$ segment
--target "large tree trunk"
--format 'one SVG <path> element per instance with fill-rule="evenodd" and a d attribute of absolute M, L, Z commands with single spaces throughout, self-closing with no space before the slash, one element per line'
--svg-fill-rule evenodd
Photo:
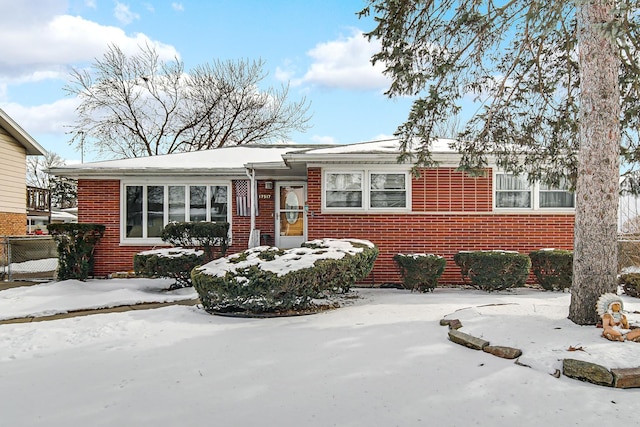
<path fill-rule="evenodd" d="M 620 92 L 618 81 L 619 63 L 618 51 L 612 38 L 604 32 L 603 25 L 613 19 L 609 12 L 614 8 L 614 0 L 595 0 L 578 6 L 578 33 L 580 72 L 580 147 L 578 157 L 578 175 L 577 179 L 573 278 L 569 319 L 580 325 L 595 324 L 598 320 L 595 305 L 598 298 L 603 292 L 615 292 L 617 268 L 617 217 L 619 184 Z"/>

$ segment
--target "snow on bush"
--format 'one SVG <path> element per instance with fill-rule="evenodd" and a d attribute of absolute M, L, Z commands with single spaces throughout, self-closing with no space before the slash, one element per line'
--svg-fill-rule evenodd
<path fill-rule="evenodd" d="M 378 249 L 370 241 L 354 239 L 321 239 L 304 243 L 300 248 L 282 250 L 275 247 L 261 246 L 219 259 L 197 268 L 192 273 L 192 281 L 206 310 L 212 312 L 246 312 L 259 313 L 309 309 L 313 304 L 313 300 L 321 296 L 337 292 L 345 292 L 354 284 L 368 275 L 378 254 Z"/>

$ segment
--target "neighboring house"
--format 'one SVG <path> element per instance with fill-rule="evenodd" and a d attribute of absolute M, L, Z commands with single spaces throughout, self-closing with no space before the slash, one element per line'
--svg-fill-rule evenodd
<path fill-rule="evenodd" d="M 449 262 L 442 283 L 460 283 L 459 269 L 453 264 L 452 256 L 460 250 L 500 249 L 524 252 L 549 247 L 571 249 L 573 244 L 574 196 L 564 189 L 554 189 L 539 185 L 529 186 L 524 177 L 515 177 L 489 167 L 481 177 L 472 177 L 456 170 L 460 156 L 450 149 L 448 140 L 437 141 L 432 153 L 440 167 L 420 170 L 419 177 L 411 173 L 412 164 L 397 164 L 398 141 L 386 140 L 358 144 L 329 146 L 275 145 L 253 145 L 229 147 L 205 151 L 91 163 L 52 168 L 52 174 L 78 178 L 78 222 L 106 224 L 106 233 L 96 250 L 95 274 L 99 276 L 132 269 L 133 254 L 163 244 L 159 237 L 163 227 L 170 221 L 206 221 L 225 220 L 231 223 L 231 252 L 262 244 L 288 248 L 298 246 L 304 241 L 324 237 L 369 239 L 379 247 L 380 254 L 368 283 L 377 285 L 401 280 L 391 257 L 397 253 L 433 253 L 445 256 Z"/>
<path fill-rule="evenodd" d="M 0 108 L 0 180 L 2 184 L 0 188 L 0 235 L 25 235 L 27 231 L 27 206 L 28 208 L 26 177 L 26 163 L 27 155 L 45 155 L 46 151 L 24 130 Z"/>

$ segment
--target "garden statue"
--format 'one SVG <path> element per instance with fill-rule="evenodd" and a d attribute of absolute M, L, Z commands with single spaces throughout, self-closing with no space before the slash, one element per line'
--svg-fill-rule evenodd
<path fill-rule="evenodd" d="M 626 316 L 623 312 L 623 304 L 622 300 L 618 295 L 611 293 L 604 293 L 598 300 L 596 304 L 597 311 L 602 320 L 603 331 L 602 336 L 612 341 L 623 341 L 627 340 L 636 342 L 640 342 L 640 328 L 634 329 L 630 329 L 629 323 Z"/>

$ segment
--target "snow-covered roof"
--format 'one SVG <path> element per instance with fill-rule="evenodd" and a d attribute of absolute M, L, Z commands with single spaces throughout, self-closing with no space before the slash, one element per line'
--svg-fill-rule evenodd
<path fill-rule="evenodd" d="M 305 145 L 299 144 L 277 145 L 265 145 L 257 144 L 226 147 L 200 151 L 95 162 L 50 168 L 49 173 L 61 176 L 109 176 L 156 175 L 244 175 L 246 168 L 258 168 L 272 170 L 291 168 L 294 163 L 300 164 L 311 161 L 318 162 L 348 161 L 353 162 L 365 162 L 369 161 L 395 163 L 400 152 L 400 141 L 395 139 L 336 145 Z M 451 145 L 454 140 L 440 139 L 433 142 L 432 149 L 433 154 L 456 154 Z"/>
<path fill-rule="evenodd" d="M 341 145 L 329 147 L 305 150 L 303 154 L 310 155 L 325 155 L 364 154 L 389 154 L 398 155 L 400 151 L 400 140 L 396 139 L 381 140 Z M 432 143 L 431 150 L 435 153 L 451 153 L 455 151 L 450 146 L 456 141 L 448 139 L 437 139 Z"/>
<path fill-rule="evenodd" d="M 70 175 L 86 176 L 97 175 L 127 175 L 160 174 L 165 175 L 190 173 L 188 174 L 229 174 L 244 174 L 246 165 L 251 164 L 267 163 L 275 167 L 286 167 L 282 156 L 290 151 L 304 149 L 308 147 L 303 145 L 255 145 L 233 146 L 207 150 L 153 156 L 94 162 L 52 168 L 48 171 L 55 175 L 65 176 Z"/>
<path fill-rule="evenodd" d="M 382 140 L 363 142 L 353 144 L 335 145 L 336 146 L 313 148 L 287 153 L 283 158 L 288 162 L 341 163 L 364 163 L 368 162 L 375 163 L 397 163 L 397 159 L 401 152 L 400 143 L 400 139 L 388 139 Z M 435 139 L 431 145 L 431 151 L 437 159 L 448 161 L 452 155 L 457 157 L 457 153 L 452 147 L 454 140 L 446 139 Z"/>

